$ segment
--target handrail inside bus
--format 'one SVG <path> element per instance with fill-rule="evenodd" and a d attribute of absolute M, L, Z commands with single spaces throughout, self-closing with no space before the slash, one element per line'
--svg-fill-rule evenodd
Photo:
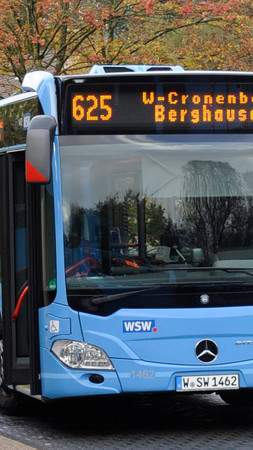
<path fill-rule="evenodd" d="M 18 316 L 23 300 L 27 293 L 29 288 L 27 284 L 22 291 L 18 299 L 14 312 L 12 316 L 12 321 L 15 322 Z"/>

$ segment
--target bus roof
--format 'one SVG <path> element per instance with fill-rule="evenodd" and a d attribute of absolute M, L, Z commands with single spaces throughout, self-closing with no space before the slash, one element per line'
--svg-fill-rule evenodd
<path fill-rule="evenodd" d="M 53 85 L 55 77 L 61 80 L 73 79 L 77 80 L 86 77 L 102 76 L 107 77 L 115 76 L 116 75 L 120 77 L 126 75 L 132 76 L 145 75 L 151 75 L 155 72 L 163 74 L 167 73 L 170 76 L 177 76 L 179 73 L 181 76 L 192 75 L 227 75 L 231 76 L 234 75 L 253 76 L 253 72 L 227 71 L 206 71 L 200 70 L 186 71 L 180 66 L 163 66 L 159 65 L 155 66 L 141 65 L 106 65 L 102 66 L 98 65 L 94 65 L 88 73 L 77 74 L 59 75 L 54 76 L 50 73 L 45 71 L 38 71 L 28 72 L 25 76 L 22 85 L 23 92 L 33 91 L 38 92 L 45 83 Z"/>

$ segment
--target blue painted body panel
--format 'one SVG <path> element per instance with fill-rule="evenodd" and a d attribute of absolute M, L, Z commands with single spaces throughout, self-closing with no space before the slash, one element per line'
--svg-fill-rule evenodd
<path fill-rule="evenodd" d="M 240 381 L 240 388 L 253 387 L 253 382 L 252 361 L 246 361 L 238 364 L 216 365 L 212 367 L 202 367 L 197 369 L 193 366 L 175 365 L 170 365 L 150 363 L 142 361 L 113 359 L 113 362 L 119 377 L 122 387 L 122 391 L 126 393 L 137 392 L 173 391 L 176 389 L 176 376 L 183 375 L 203 375 L 226 374 L 238 373 Z"/>
<path fill-rule="evenodd" d="M 236 341 L 247 341 L 252 339 L 252 307 L 227 308 L 223 310 L 223 315 L 221 319 L 221 310 L 217 308 L 205 310 L 201 309 L 189 310 L 122 310 L 108 317 L 98 317 L 72 311 L 67 307 L 54 304 L 40 310 L 41 375 L 42 383 L 42 395 L 49 398 L 56 398 L 70 396 L 108 394 L 126 392 L 171 391 L 175 390 L 175 380 L 178 375 L 224 374 L 239 373 L 240 379 L 240 388 L 253 387 L 253 344 L 237 345 Z M 71 370 L 65 367 L 50 351 L 52 344 L 55 339 L 70 339 L 88 342 L 102 348 L 107 353 L 114 365 L 116 372 L 103 370 L 98 371 L 82 370 Z M 207 365 L 197 361 L 194 350 L 198 341 L 206 338 L 214 340 L 219 348 L 218 358 L 214 362 Z M 124 333 L 122 326 L 123 320 L 148 321 L 152 315 L 157 331 Z M 49 332 L 49 323 L 50 319 L 58 319 L 60 323 L 60 331 L 57 335 Z M 93 373 L 100 373 L 104 378 L 104 382 L 96 386 L 89 381 L 89 376 Z"/>
<path fill-rule="evenodd" d="M 207 365 L 210 367 L 221 364 L 228 364 L 232 362 L 241 362 L 253 358 L 253 345 L 237 345 L 236 341 L 253 339 L 253 307 L 237 307 L 239 308 L 185 309 L 164 309 L 156 310 L 142 309 L 120 310 L 111 316 L 105 317 L 87 316 L 80 313 L 80 318 L 85 340 L 99 346 L 103 343 L 103 348 L 111 358 L 133 358 L 156 363 L 173 364 L 203 368 L 203 363 L 199 362 L 195 355 L 195 347 L 199 340 L 207 338 L 215 341 L 220 349 L 217 360 Z M 138 321 L 147 321 L 154 319 L 157 331 L 151 332 L 136 332 L 124 333 L 122 329 L 123 320 L 133 320 Z"/>

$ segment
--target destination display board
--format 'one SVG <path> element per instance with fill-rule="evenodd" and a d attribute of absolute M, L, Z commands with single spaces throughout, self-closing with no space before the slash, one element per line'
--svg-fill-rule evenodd
<path fill-rule="evenodd" d="M 217 82 L 169 82 L 168 78 L 163 82 L 130 82 L 100 83 L 75 84 L 68 86 L 67 107 L 71 117 L 68 116 L 70 134 L 105 133 L 200 133 L 232 132 L 249 133 L 253 131 L 253 83 Z"/>

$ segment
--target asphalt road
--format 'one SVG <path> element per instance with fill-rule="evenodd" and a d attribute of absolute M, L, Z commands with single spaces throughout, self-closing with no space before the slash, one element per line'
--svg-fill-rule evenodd
<path fill-rule="evenodd" d="M 72 450 L 87 449 L 91 450 L 110 449 L 159 449 L 163 448 L 168 450 L 187 449 L 203 449 L 207 450 L 220 449 L 253 449 L 253 408 L 227 406 L 217 395 L 197 395 L 174 394 L 164 396 L 156 395 L 152 396 L 123 398 L 95 398 L 80 402 L 63 402 L 51 405 L 43 405 L 37 402 L 27 407 L 17 416 L 10 417 L 0 414 L 0 434 L 6 437 L 11 438 L 37 449 Z"/>

